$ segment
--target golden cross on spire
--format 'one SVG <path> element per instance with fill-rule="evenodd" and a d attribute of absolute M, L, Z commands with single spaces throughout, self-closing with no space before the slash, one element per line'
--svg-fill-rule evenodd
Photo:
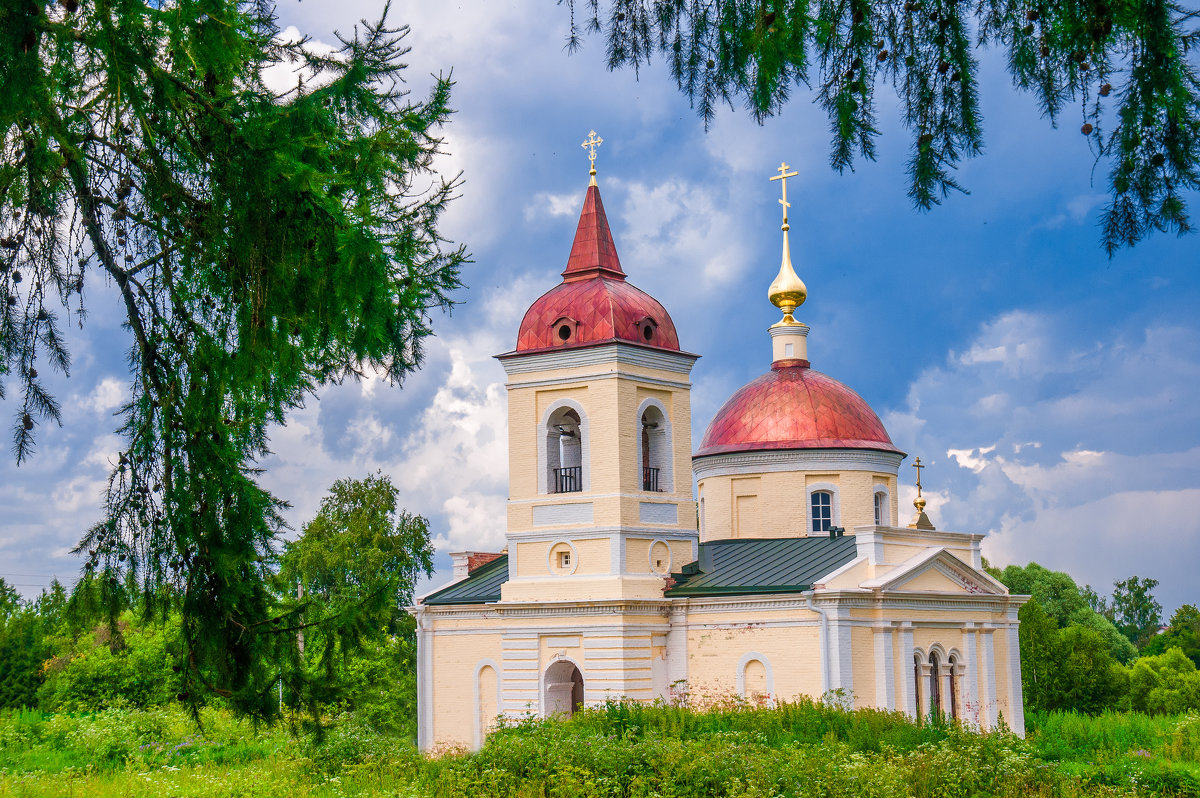
<path fill-rule="evenodd" d="M 596 148 L 603 143 L 603 139 L 597 136 L 596 131 L 590 130 L 588 138 L 580 145 L 587 150 L 590 162 L 590 180 L 589 185 L 593 186 L 597 185 L 595 177 L 596 173 L 595 166 Z"/>
<path fill-rule="evenodd" d="M 916 483 L 918 494 L 913 502 L 916 512 L 912 522 L 908 526 L 909 528 L 927 530 L 934 530 L 935 528 L 925 512 L 927 502 L 922 495 L 921 469 L 927 467 L 921 463 L 920 459 L 918 456 L 912 466 L 917 470 L 917 479 Z"/>
<path fill-rule="evenodd" d="M 786 231 L 789 229 L 787 209 L 791 206 L 787 201 L 786 188 L 786 179 L 789 177 L 794 177 L 799 174 L 794 171 L 788 173 L 789 165 L 782 161 L 778 171 L 779 175 L 768 178 L 772 181 L 781 180 L 782 197 L 779 201 L 783 208 L 783 219 L 782 230 Z"/>

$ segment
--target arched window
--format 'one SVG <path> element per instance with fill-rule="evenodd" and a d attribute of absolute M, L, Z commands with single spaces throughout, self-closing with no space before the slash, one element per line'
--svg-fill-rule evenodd
<path fill-rule="evenodd" d="M 930 707 L 930 717 L 936 717 L 940 715 L 942 710 L 941 705 L 941 684 L 940 661 L 937 653 L 931 652 L 929 659 L 930 668 L 929 683 Z"/>
<path fill-rule="evenodd" d="M 916 712 L 918 719 L 923 716 L 922 707 L 922 692 L 921 687 L 922 683 L 921 672 L 922 668 L 921 657 L 919 653 L 914 653 L 913 662 L 913 683 Z"/>
<path fill-rule="evenodd" d="M 495 725 L 500 706 L 498 680 L 498 666 L 493 660 L 485 659 L 476 666 L 476 683 L 475 688 L 476 714 L 473 744 L 476 750 L 481 747 L 485 738 Z"/>
<path fill-rule="evenodd" d="M 888 514 L 888 496 L 886 492 L 878 490 L 874 494 L 874 525 L 881 526 L 889 523 Z"/>
<path fill-rule="evenodd" d="M 639 410 L 638 449 L 639 475 L 639 486 L 642 491 L 651 492 L 669 492 L 673 490 L 673 477 L 670 424 L 663 405 L 656 400 L 645 400 Z"/>
<path fill-rule="evenodd" d="M 811 531 L 815 533 L 828 532 L 832 526 L 833 512 L 832 492 L 825 490 L 818 490 L 811 493 Z"/>
<path fill-rule="evenodd" d="M 960 711 L 958 691 L 958 678 L 959 664 L 957 654 L 951 654 L 948 660 L 949 681 L 948 700 L 950 717 L 954 719 L 960 719 Z"/>
<path fill-rule="evenodd" d="M 738 663 L 736 675 L 736 689 L 739 696 L 753 702 L 769 704 L 773 703 L 774 681 L 772 669 L 768 659 L 762 654 L 756 651 L 746 652 Z"/>

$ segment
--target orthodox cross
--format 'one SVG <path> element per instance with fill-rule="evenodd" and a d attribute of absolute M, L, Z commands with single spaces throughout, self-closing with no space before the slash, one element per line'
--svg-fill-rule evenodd
<path fill-rule="evenodd" d="M 916 484 L 918 491 L 918 497 L 920 497 L 922 492 L 921 473 L 921 469 L 925 467 L 921 462 L 918 455 L 912 467 L 917 468 L 917 477 Z"/>
<path fill-rule="evenodd" d="M 596 173 L 595 166 L 596 148 L 603 143 L 603 139 L 597 136 L 596 131 L 590 130 L 588 138 L 580 145 L 589 152 L 590 168 L 589 175 L 591 176 L 590 185 L 596 185 L 595 177 Z"/>
<path fill-rule="evenodd" d="M 787 208 L 791 207 L 786 198 L 786 179 L 789 177 L 794 177 L 798 175 L 796 171 L 788 172 L 789 167 L 785 162 L 781 162 L 781 165 L 777 171 L 781 174 L 768 178 L 772 181 L 781 180 L 782 197 L 779 201 L 783 208 L 783 219 L 782 230 L 786 231 L 789 229 Z"/>

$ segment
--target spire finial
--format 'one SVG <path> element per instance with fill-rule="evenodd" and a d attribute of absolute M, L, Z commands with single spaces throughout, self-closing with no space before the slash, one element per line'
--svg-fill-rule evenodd
<path fill-rule="evenodd" d="M 807 294 L 806 286 L 796 274 L 792 266 L 790 256 L 788 212 L 790 204 L 787 200 L 786 178 L 798 176 L 796 171 L 789 172 L 790 167 L 783 161 L 778 169 L 779 174 L 768 178 L 772 181 L 781 181 L 782 196 L 779 201 L 782 207 L 783 254 L 780 270 L 769 289 L 769 300 L 783 311 L 784 316 L 779 325 L 789 326 L 798 325 L 793 316 L 793 312 L 806 300 Z"/>
<path fill-rule="evenodd" d="M 785 162 L 781 162 L 781 166 L 776 170 L 779 174 L 768 179 L 772 181 L 781 181 L 782 198 L 779 201 L 782 207 L 782 214 L 783 218 L 781 230 L 785 232 L 789 231 L 788 217 L 787 210 L 790 206 L 787 200 L 786 187 L 786 179 L 790 177 L 794 177 L 798 175 L 796 171 L 788 172 L 789 166 Z"/>
<path fill-rule="evenodd" d="M 589 186 L 597 186 L 595 164 L 596 152 L 596 148 L 603 143 L 603 139 L 597 136 L 595 131 L 591 130 L 587 139 L 580 145 L 589 152 L 590 169 L 589 173 L 590 177 Z"/>
<path fill-rule="evenodd" d="M 914 500 L 914 506 L 917 512 L 912 521 L 908 526 L 911 528 L 929 530 L 935 529 L 925 512 L 926 502 L 922 494 L 921 470 L 927 466 L 923 464 L 918 456 L 912 465 L 917 471 L 916 487 L 918 492 L 917 496 Z"/>

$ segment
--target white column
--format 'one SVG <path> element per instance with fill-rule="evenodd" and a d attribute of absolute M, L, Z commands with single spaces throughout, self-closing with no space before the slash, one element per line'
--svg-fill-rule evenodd
<path fill-rule="evenodd" d="M 997 703 L 995 661 L 993 635 L 994 629 L 989 625 L 985 625 L 980 631 L 982 635 L 981 668 L 983 680 L 983 713 L 982 717 L 985 728 L 989 730 L 995 728 L 997 719 Z"/>
<path fill-rule="evenodd" d="M 418 710 L 418 743 L 421 750 L 429 750 L 434 746 L 433 711 L 433 692 L 432 669 L 433 656 L 432 645 L 432 633 L 425 609 L 419 607 L 416 615 L 417 627 L 417 688 Z"/>
<path fill-rule="evenodd" d="M 832 683 L 828 689 L 841 690 L 843 702 L 848 709 L 853 707 L 854 686 L 853 679 L 853 657 L 852 634 L 848 608 L 835 606 L 829 610 L 829 651 L 831 659 Z"/>
<path fill-rule="evenodd" d="M 687 612 L 685 607 L 672 607 L 669 618 L 670 627 L 667 634 L 666 649 L 667 695 L 663 698 L 672 699 L 688 690 Z"/>
<path fill-rule="evenodd" d="M 893 638 L 891 624 L 886 622 L 885 625 L 876 627 L 874 631 L 876 682 L 876 693 L 875 706 L 880 709 L 889 710 L 895 709 L 895 666 L 893 654 Z"/>
<path fill-rule="evenodd" d="M 923 700 L 919 709 L 921 718 L 929 717 L 935 707 L 932 686 L 931 674 L 932 669 L 930 664 L 927 659 L 920 664 L 920 678 Z"/>
<path fill-rule="evenodd" d="M 1007 643 L 1010 713 L 1012 717 L 1007 720 L 1008 724 L 1013 732 L 1023 738 L 1025 734 L 1024 719 L 1023 694 L 1018 629 L 1018 623 L 1016 618 L 1017 608 L 1009 611 L 1009 623 L 1007 631 Z"/>
<path fill-rule="evenodd" d="M 979 670 L 977 640 L 977 633 L 974 622 L 967 622 L 963 628 L 964 672 L 961 679 L 964 723 L 973 726 L 982 723 L 983 717 L 979 704 Z"/>
<path fill-rule="evenodd" d="M 914 649 L 913 630 L 910 622 L 904 621 L 900 625 L 901 654 L 899 688 L 899 700 L 900 708 L 913 718 L 917 718 L 917 711 L 915 687 L 913 680 L 913 665 Z"/>

